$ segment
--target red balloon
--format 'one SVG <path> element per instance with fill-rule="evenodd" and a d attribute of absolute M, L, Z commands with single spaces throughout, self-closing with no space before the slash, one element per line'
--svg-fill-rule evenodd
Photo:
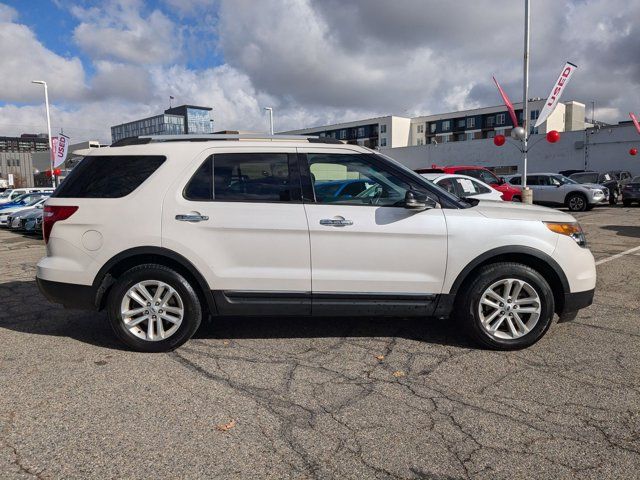
<path fill-rule="evenodd" d="M 637 148 L 634 147 L 629 150 L 629 154 L 633 156 L 636 156 L 638 152 Z"/>
<path fill-rule="evenodd" d="M 505 144 L 506 140 L 505 136 L 500 134 L 495 136 L 493 141 L 496 146 L 501 146 Z"/>
<path fill-rule="evenodd" d="M 546 136 L 546 140 L 550 143 L 555 143 L 559 141 L 560 139 L 560 134 L 557 130 L 552 130 L 548 132 Z"/>
<path fill-rule="evenodd" d="M 54 172 L 55 175 L 58 176 L 61 174 L 61 170 L 59 169 L 55 169 Z"/>

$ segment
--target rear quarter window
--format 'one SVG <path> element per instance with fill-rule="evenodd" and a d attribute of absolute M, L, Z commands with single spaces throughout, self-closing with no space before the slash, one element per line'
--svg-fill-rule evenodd
<path fill-rule="evenodd" d="M 51 196 L 57 198 L 121 198 L 131 193 L 153 174 L 167 158 L 163 156 L 117 156 L 92 156 L 84 158 L 72 171 Z"/>

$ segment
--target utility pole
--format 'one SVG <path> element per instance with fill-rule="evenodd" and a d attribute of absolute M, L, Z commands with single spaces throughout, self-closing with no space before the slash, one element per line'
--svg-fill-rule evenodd
<path fill-rule="evenodd" d="M 532 191 L 527 186 L 527 146 L 529 134 L 529 117 L 528 98 L 529 76 L 529 43 L 530 37 L 529 33 L 530 23 L 530 0 L 525 0 L 525 14 L 524 37 L 524 56 L 523 85 L 523 126 L 524 130 L 523 145 L 523 166 L 522 187 L 523 185 L 522 197 L 523 203 L 532 204 Z"/>
<path fill-rule="evenodd" d="M 48 139 L 50 154 L 50 161 L 51 175 L 52 185 L 55 189 L 56 185 L 56 181 L 54 171 L 54 155 L 52 141 L 49 103 L 47 82 L 40 80 L 35 80 L 31 82 L 35 84 L 40 84 L 44 86 L 45 101 L 47 122 Z"/>
<path fill-rule="evenodd" d="M 273 115 L 273 108 L 271 107 L 264 107 L 264 111 L 265 110 L 269 112 L 269 132 L 272 137 L 274 134 Z"/>

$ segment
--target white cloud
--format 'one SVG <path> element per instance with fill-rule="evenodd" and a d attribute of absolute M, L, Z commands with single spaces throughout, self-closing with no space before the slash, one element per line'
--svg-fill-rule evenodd
<path fill-rule="evenodd" d="M 17 11 L 13 8 L 5 4 L 0 4 L 0 23 L 10 22 L 14 22 L 18 17 Z"/>
<path fill-rule="evenodd" d="M 182 40 L 178 30 L 173 22 L 159 10 L 154 10 L 146 17 L 140 14 L 141 2 L 120 0 L 103 3 L 102 9 L 95 7 L 87 9 L 74 6 L 72 14 L 82 22 L 74 29 L 73 38 L 80 48 L 97 60 L 109 59 L 138 64 L 164 64 L 170 62 L 180 55 L 182 47 Z"/>
<path fill-rule="evenodd" d="M 0 100 L 7 102 L 27 102 L 42 99 L 42 87 L 31 84 L 32 80 L 47 80 L 51 99 L 62 100 L 80 99 L 83 95 L 85 90 L 85 75 L 81 61 L 77 58 L 65 58 L 44 47 L 35 37 L 32 31 L 24 25 L 13 23 L 0 23 L 0 45 L 2 45 L 2 54 L 0 58 Z"/>

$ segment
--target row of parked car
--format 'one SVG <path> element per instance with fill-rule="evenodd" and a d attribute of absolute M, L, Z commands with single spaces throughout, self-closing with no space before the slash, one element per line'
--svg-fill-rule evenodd
<path fill-rule="evenodd" d="M 31 233 L 42 234 L 43 211 L 44 203 L 53 192 L 53 188 L 29 188 L 27 189 L 8 189 L 0 194 L 0 227 L 4 227 L 15 230 Z"/>
<path fill-rule="evenodd" d="M 533 203 L 554 207 L 565 207 L 572 211 L 584 211 L 603 204 L 615 205 L 621 197 L 625 206 L 631 206 L 633 202 L 640 203 L 640 176 L 634 177 L 627 171 L 611 171 L 603 173 L 588 171 L 572 170 L 558 173 L 536 173 L 527 175 L 527 185 L 533 192 Z M 522 175 L 511 175 L 499 177 L 488 169 L 476 166 L 455 166 L 437 167 L 415 170 L 426 178 L 461 198 L 471 197 L 486 200 L 522 201 Z"/>

